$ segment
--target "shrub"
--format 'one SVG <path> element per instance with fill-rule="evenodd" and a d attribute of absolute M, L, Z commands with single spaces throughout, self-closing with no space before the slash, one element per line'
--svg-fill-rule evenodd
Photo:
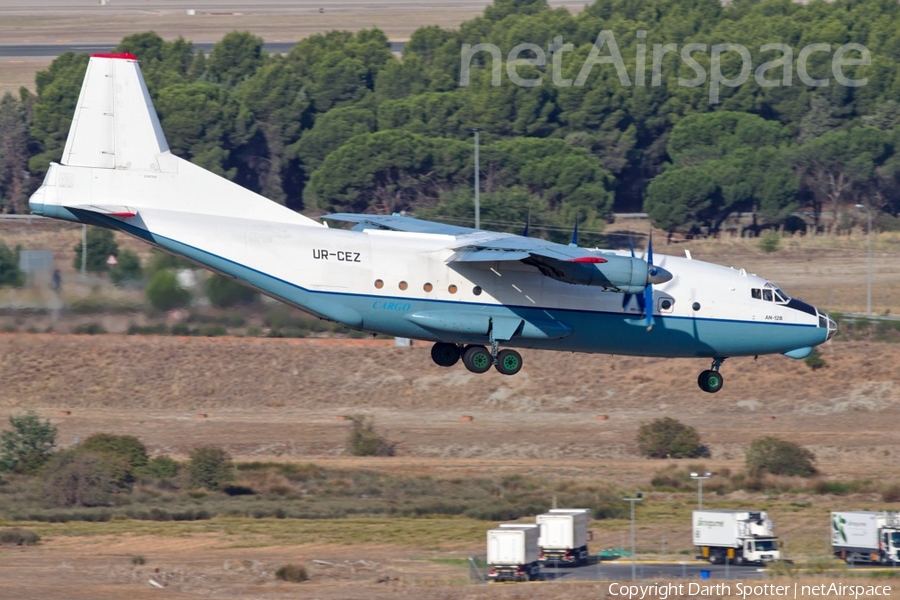
<path fill-rule="evenodd" d="M 374 421 L 371 417 L 357 415 L 349 417 L 352 424 L 348 440 L 348 453 L 354 456 L 394 456 L 397 444 L 388 440 L 382 435 L 376 432 Z"/>
<path fill-rule="evenodd" d="M 761 236 L 759 242 L 759 246 L 761 250 L 767 253 L 778 251 L 780 249 L 781 237 L 778 231 L 774 230 L 769 230 Z"/>
<path fill-rule="evenodd" d="M 894 483 L 885 489 L 882 493 L 882 500 L 889 503 L 900 502 L 900 484 Z"/>
<path fill-rule="evenodd" d="M 140 555 L 134 555 L 136 556 L 132 556 L 131 561 L 133 565 L 137 566 L 144 565 L 146 562 L 146 558 Z"/>
<path fill-rule="evenodd" d="M 814 348 L 810 354 L 804 359 L 805 364 L 812 370 L 817 370 L 821 368 L 827 367 L 827 363 L 821 355 L 818 350 Z"/>
<path fill-rule="evenodd" d="M 309 577 L 307 571 L 303 565 L 287 564 L 278 568 L 275 573 L 276 578 L 283 581 L 297 583 L 309 580 Z"/>
<path fill-rule="evenodd" d="M 638 429 L 637 442 L 642 455 L 653 458 L 692 458 L 708 456 L 708 450 L 701 444 L 699 435 L 694 428 L 669 417 L 664 417 L 643 425 Z"/>
<path fill-rule="evenodd" d="M 196 488 L 203 488 L 211 490 L 219 490 L 234 479 L 234 465 L 228 452 L 216 446 L 206 446 L 195 449 L 190 455 L 190 462 L 188 466 L 188 473 L 189 487 Z"/>
<path fill-rule="evenodd" d="M 108 332 L 101 323 L 93 322 L 77 325 L 72 328 L 72 333 L 80 335 L 96 335 L 105 334 Z"/>
<path fill-rule="evenodd" d="M 111 281 L 117 285 L 121 285 L 129 281 L 140 281 L 143 277 L 143 271 L 140 260 L 137 254 L 130 250 L 124 249 L 117 256 L 117 264 L 109 269 Z"/>
<path fill-rule="evenodd" d="M 13 429 L 0 432 L 0 470 L 13 472 L 34 474 L 48 460 L 55 446 L 57 430 L 47 419 L 41 421 L 37 414 L 31 410 L 21 415 L 8 417 Z"/>
<path fill-rule="evenodd" d="M 118 245 L 115 241 L 114 232 L 109 229 L 91 226 L 87 228 L 86 239 L 86 247 L 87 251 L 85 265 L 86 271 L 96 273 L 106 273 L 109 269 L 107 262 L 109 255 L 119 255 Z M 76 270 L 80 270 L 82 262 L 82 244 L 80 240 L 74 247 L 75 255 L 73 265 Z"/>
<path fill-rule="evenodd" d="M 161 269 L 152 276 L 146 290 L 147 297 L 152 306 L 160 310 L 167 311 L 179 307 L 187 305 L 190 300 L 190 292 L 182 287 L 178 282 L 176 276 L 170 271 L 166 269 Z"/>
<path fill-rule="evenodd" d="M 205 285 L 207 295 L 212 305 L 221 308 L 225 308 L 241 304 L 248 304 L 252 302 L 256 299 L 257 295 L 256 291 L 241 284 L 230 278 L 214 274 L 207 278 Z"/>
<path fill-rule="evenodd" d="M 179 466 L 176 460 L 164 455 L 151 458 L 144 467 L 139 470 L 140 474 L 148 477 L 163 478 L 169 478 L 174 477 L 178 474 Z"/>
<path fill-rule="evenodd" d="M 8 529 L 0 530 L 0 545 L 9 545 L 28 546 L 37 544 L 40 540 L 39 535 L 31 530 L 19 528 Z"/>
<path fill-rule="evenodd" d="M 766 436 L 752 441 L 746 453 L 745 462 L 748 470 L 753 476 L 758 476 L 764 473 L 770 473 L 776 475 L 783 475 L 809 477 L 815 475 L 817 471 L 813 464 L 815 457 L 813 453 L 796 443 L 780 439 L 773 436 Z"/>
<path fill-rule="evenodd" d="M 15 249 L 11 250 L 4 242 L 0 241 L 0 287 L 21 287 L 25 282 L 25 275 L 19 268 L 19 257 L 21 248 L 18 245 Z"/>
<path fill-rule="evenodd" d="M 90 436 L 78 447 L 78 451 L 84 451 L 98 453 L 106 453 L 123 459 L 131 469 L 138 469 L 148 464 L 148 458 L 146 447 L 137 437 L 129 435 L 117 435 L 105 433 L 97 433 Z"/>
<path fill-rule="evenodd" d="M 112 502 L 114 494 L 126 486 L 127 467 L 123 460 L 112 455 L 80 451 L 69 450 L 56 453 L 44 468 L 45 483 L 44 488 L 45 497 L 50 504 L 60 507 L 65 506 L 109 506 Z"/>

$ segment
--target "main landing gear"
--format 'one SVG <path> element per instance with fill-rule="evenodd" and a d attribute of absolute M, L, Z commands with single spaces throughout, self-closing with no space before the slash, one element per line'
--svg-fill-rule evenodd
<path fill-rule="evenodd" d="M 718 392 L 722 387 L 724 382 L 723 377 L 718 371 L 725 358 L 715 358 L 712 362 L 711 369 L 701 372 L 698 378 L 698 384 L 701 390 L 711 393 Z"/>
<path fill-rule="evenodd" d="M 521 356 L 518 352 L 509 349 L 499 350 L 493 344 L 491 350 L 482 345 L 471 345 L 463 346 L 456 344 L 438 342 L 433 345 L 431 351 L 432 360 L 438 365 L 444 367 L 454 366 L 461 358 L 465 367 L 473 373 L 485 373 L 492 365 L 500 373 L 506 375 L 515 375 L 522 367 L 523 361 Z"/>

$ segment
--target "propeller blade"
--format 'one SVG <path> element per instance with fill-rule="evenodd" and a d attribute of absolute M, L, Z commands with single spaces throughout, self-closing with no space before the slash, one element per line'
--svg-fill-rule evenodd
<path fill-rule="evenodd" d="M 644 301 L 643 301 L 645 318 L 645 322 L 648 331 L 653 327 L 653 295 L 652 284 L 648 283 L 644 290 Z"/>
<path fill-rule="evenodd" d="M 576 217 L 573 231 L 572 240 L 569 246 L 576 246 L 577 248 L 578 242 L 578 218 L 576 214 Z"/>
<path fill-rule="evenodd" d="M 634 247 L 633 240 L 630 236 L 629 238 L 629 242 L 631 254 L 631 258 L 635 258 L 635 251 Z"/>
<path fill-rule="evenodd" d="M 648 244 L 647 259 L 648 264 L 652 266 L 653 264 L 652 238 L 652 231 L 649 236 Z"/>
<path fill-rule="evenodd" d="M 522 236 L 524 237 L 528 237 L 529 233 L 530 217 L 530 212 L 529 210 L 526 222 Z"/>

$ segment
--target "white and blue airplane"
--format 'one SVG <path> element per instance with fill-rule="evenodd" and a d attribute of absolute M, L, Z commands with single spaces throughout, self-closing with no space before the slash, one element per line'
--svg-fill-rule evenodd
<path fill-rule="evenodd" d="M 333 228 L 299 214 L 171 154 L 136 59 L 129 54 L 91 56 L 61 161 L 51 166 L 41 187 L 29 199 L 33 214 L 119 230 L 213 270 L 314 315 L 362 331 L 434 342 L 431 354 L 436 364 L 449 368 L 461 360 L 471 372 L 482 373 L 492 368 L 511 376 L 523 366 L 518 348 L 658 357 L 691 357 L 711 359 L 711 367 L 699 374 L 699 387 L 707 392 L 718 392 L 724 380 L 718 370 L 725 358 L 777 353 L 802 359 L 836 332 L 835 322 L 813 306 L 790 297 L 770 281 L 747 272 L 684 257 L 644 255 L 558 244 L 527 237 L 447 225 L 395 215 L 333 214 L 324 219 L 355 223 L 352 229 Z"/>

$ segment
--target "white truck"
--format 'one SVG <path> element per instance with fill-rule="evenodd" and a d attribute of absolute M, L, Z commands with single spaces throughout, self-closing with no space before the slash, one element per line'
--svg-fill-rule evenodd
<path fill-rule="evenodd" d="M 774 524 L 765 511 L 727 510 L 694 510 L 693 515 L 693 541 L 699 552 L 698 558 L 706 559 L 713 564 L 721 564 L 727 561 L 734 565 L 759 564 L 780 560 L 778 541 L 774 534 Z"/>
<path fill-rule="evenodd" d="M 547 513 L 536 515 L 535 521 L 540 528 L 540 534 L 538 543 L 540 551 L 539 560 L 545 564 L 581 565 L 587 563 L 589 559 L 588 552 L 590 509 L 552 509 Z"/>
<path fill-rule="evenodd" d="M 831 513 L 832 535 L 832 548 L 835 556 L 844 560 L 848 563 L 866 563 L 895 564 L 900 563 L 900 512 L 894 511 L 875 512 L 871 511 L 843 511 Z"/>
<path fill-rule="evenodd" d="M 538 548 L 539 526 L 532 524 L 502 524 L 497 528 L 487 531 L 487 561 L 489 568 L 488 581 L 532 581 L 540 578 L 540 564 L 538 560 Z"/>

